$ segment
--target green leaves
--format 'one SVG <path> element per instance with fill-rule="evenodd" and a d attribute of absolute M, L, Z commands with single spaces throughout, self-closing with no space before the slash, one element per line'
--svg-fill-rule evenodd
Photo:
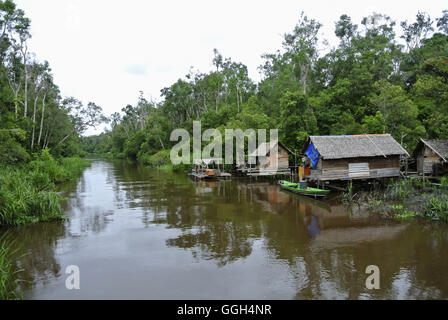
<path fill-rule="evenodd" d="M 317 121 L 313 111 L 309 104 L 307 97 L 300 92 L 296 92 L 292 93 L 287 91 L 280 100 L 281 117 L 280 124 L 280 139 L 289 147 L 297 150 L 301 149 L 308 136 L 317 133 Z"/>
<path fill-rule="evenodd" d="M 425 131 L 418 119 L 418 108 L 406 93 L 400 86 L 394 85 L 386 80 L 380 80 L 374 84 L 375 91 L 370 100 L 376 111 L 375 116 L 367 116 L 363 119 L 364 127 L 368 133 L 389 133 L 393 135 L 395 139 L 406 146 L 411 150 L 415 147 L 420 137 L 425 136 Z"/>

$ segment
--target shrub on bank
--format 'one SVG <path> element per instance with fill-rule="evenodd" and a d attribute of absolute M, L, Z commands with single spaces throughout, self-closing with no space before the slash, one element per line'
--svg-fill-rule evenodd
<path fill-rule="evenodd" d="M 448 196 L 446 192 L 447 184 L 447 177 L 442 177 L 440 185 L 434 184 L 427 180 L 414 178 L 400 179 L 391 179 L 385 184 L 375 184 L 374 188 L 365 192 L 359 192 L 360 196 L 357 198 L 357 202 L 365 202 L 369 203 L 370 209 L 381 214 L 399 219 L 423 218 L 434 221 L 439 221 L 448 223 Z M 351 192 L 350 188 L 343 196 L 343 202 Z"/>
<path fill-rule="evenodd" d="M 431 198 L 426 205 L 425 211 L 424 212 L 424 216 L 428 219 L 435 221 L 437 221 L 448 222 L 448 198 L 446 195 L 445 197 L 435 198 Z"/>
<path fill-rule="evenodd" d="M 59 161 L 53 158 L 47 150 L 43 150 L 40 156 L 36 159 L 27 164 L 0 167 L 0 226 L 13 226 L 42 221 L 49 221 L 60 220 L 64 218 L 60 204 L 62 198 L 54 192 L 56 184 L 74 179 L 79 176 L 83 169 L 88 166 L 89 162 L 78 158 L 66 158 Z"/>
<path fill-rule="evenodd" d="M 20 257 L 18 253 L 18 249 L 15 247 L 14 242 L 9 240 L 6 233 L 0 237 L 0 300 L 17 300 L 23 297 L 19 291 L 19 284 L 20 280 L 18 279 L 17 275 L 20 271 L 17 266 L 14 262 Z"/>
<path fill-rule="evenodd" d="M 139 160 L 142 164 L 146 166 L 157 167 L 163 166 L 171 164 L 170 155 L 170 150 L 162 150 L 152 155 L 146 154 L 141 154 L 139 158 Z"/>

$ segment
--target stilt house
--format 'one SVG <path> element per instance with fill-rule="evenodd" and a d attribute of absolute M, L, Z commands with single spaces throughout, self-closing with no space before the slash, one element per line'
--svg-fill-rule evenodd
<path fill-rule="evenodd" d="M 421 176 L 422 174 L 436 176 L 444 174 L 448 172 L 448 140 L 431 140 L 421 139 L 416 148 L 413 155 L 417 162 L 417 171 Z"/>
<path fill-rule="evenodd" d="M 310 136 L 302 152 L 305 156 L 306 164 L 307 162 L 311 170 L 306 170 L 305 178 L 316 181 L 368 179 L 391 177 L 398 177 L 400 174 L 400 157 L 409 157 L 407 151 L 389 134 L 381 134 L 377 135 L 327 136 Z"/>

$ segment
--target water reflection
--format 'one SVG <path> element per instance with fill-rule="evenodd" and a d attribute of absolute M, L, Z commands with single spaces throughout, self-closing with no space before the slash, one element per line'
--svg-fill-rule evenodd
<path fill-rule="evenodd" d="M 149 169 L 130 163 L 96 161 L 84 174 L 78 183 L 64 186 L 60 192 L 69 199 L 64 205 L 64 210 L 70 219 L 64 223 L 42 224 L 13 230 L 28 254 L 20 263 L 32 284 L 28 288 L 26 298 L 200 298 L 248 298 L 345 299 L 448 298 L 447 258 L 448 230 L 446 225 L 407 223 L 386 221 L 359 208 L 348 208 L 336 201 L 318 201 L 285 192 L 270 182 L 233 179 L 229 181 L 192 181 L 183 174 Z M 64 287 L 64 268 L 72 263 L 81 265 L 85 287 L 79 293 L 67 292 Z M 379 266 L 381 273 L 381 289 L 373 291 L 365 289 L 366 267 L 373 264 Z"/>

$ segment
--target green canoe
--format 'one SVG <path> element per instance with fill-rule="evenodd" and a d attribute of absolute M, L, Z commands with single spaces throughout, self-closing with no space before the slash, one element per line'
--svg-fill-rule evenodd
<path fill-rule="evenodd" d="M 294 183 L 284 180 L 280 180 L 278 183 L 282 189 L 290 191 L 296 193 L 309 196 L 316 197 L 323 197 L 327 195 L 330 191 L 331 190 L 326 190 L 308 187 L 303 189 L 300 188 L 300 184 L 298 183 Z"/>

